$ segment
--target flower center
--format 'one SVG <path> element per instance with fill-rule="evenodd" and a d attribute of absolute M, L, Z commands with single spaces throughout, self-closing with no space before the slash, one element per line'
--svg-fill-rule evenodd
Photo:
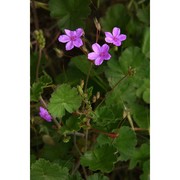
<path fill-rule="evenodd" d="M 100 57 L 104 57 L 105 56 L 105 52 L 101 52 L 99 55 Z"/>
<path fill-rule="evenodd" d="M 76 40 L 76 36 L 71 36 L 70 39 L 71 41 L 75 41 Z"/>
<path fill-rule="evenodd" d="M 112 40 L 117 41 L 117 38 L 115 37 L 112 38 L 114 39 Z"/>

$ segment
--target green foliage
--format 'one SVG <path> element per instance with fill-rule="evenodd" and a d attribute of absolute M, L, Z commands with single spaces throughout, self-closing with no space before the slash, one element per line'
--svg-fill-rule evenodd
<path fill-rule="evenodd" d="M 80 124 L 81 126 L 82 121 L 83 120 L 79 117 L 72 116 L 65 121 L 65 125 L 61 128 L 61 131 L 66 134 L 66 133 L 71 132 L 79 131 L 81 127 Z"/>
<path fill-rule="evenodd" d="M 148 161 L 144 162 L 143 167 L 143 173 L 140 177 L 140 180 L 150 180 L 150 160 L 146 160 Z"/>
<path fill-rule="evenodd" d="M 143 161 L 144 162 L 149 159 L 150 155 L 150 149 L 149 144 L 142 144 L 140 148 L 136 148 L 136 150 L 135 150 L 133 155 L 130 161 L 129 168 L 129 169 L 133 169 L 137 164 L 137 163 L 141 163 L 141 165 Z"/>
<path fill-rule="evenodd" d="M 83 180 L 83 179 L 78 171 L 77 173 L 73 175 L 69 175 L 68 180 Z"/>
<path fill-rule="evenodd" d="M 101 107 L 97 109 L 96 108 L 96 112 L 95 110 L 93 121 L 98 125 L 96 126 L 108 126 L 110 124 L 115 122 L 115 118 L 113 112 L 108 107 L 104 106 L 105 107 Z"/>
<path fill-rule="evenodd" d="M 114 145 L 118 150 L 120 152 L 120 156 L 119 160 L 124 161 L 128 160 L 128 159 L 132 158 L 133 154 L 135 150 L 135 147 L 137 143 L 136 135 L 135 132 L 128 127 L 126 126 L 122 126 L 124 127 L 121 127 L 118 133 L 119 133 L 119 136 L 115 139 L 114 144 Z"/>
<path fill-rule="evenodd" d="M 112 143 L 112 139 L 110 139 L 107 135 L 101 134 L 100 134 L 97 139 L 97 143 L 100 147 L 101 146 L 105 144 L 108 144 Z"/>
<path fill-rule="evenodd" d="M 57 159 L 61 159 L 61 160 L 65 158 L 63 157 L 67 157 L 67 151 L 68 151 L 70 147 L 69 148 L 69 144 L 66 144 L 62 142 L 58 143 L 54 145 L 44 145 L 43 149 L 41 150 L 40 157 L 50 161 L 55 161 Z"/>
<path fill-rule="evenodd" d="M 48 109 L 51 114 L 55 117 L 63 117 L 65 114 L 65 110 L 66 110 L 70 113 L 74 112 L 75 111 L 80 107 L 81 103 L 81 98 L 78 94 L 76 89 L 75 88 L 71 88 L 70 85 L 66 84 L 61 84 L 52 95 L 50 101 L 50 103 L 48 105 Z"/>
<path fill-rule="evenodd" d="M 33 165 L 32 163 L 31 172 L 31 180 L 62 180 L 68 180 L 68 169 L 64 167 L 64 168 L 56 164 L 50 162 L 44 159 L 38 159 Z"/>
<path fill-rule="evenodd" d="M 121 4 L 116 4 L 112 6 L 110 6 L 106 12 L 106 13 L 105 17 L 102 17 L 100 21 L 104 30 L 107 31 L 113 31 L 111 30 L 115 27 L 120 27 L 123 31 L 121 32 L 125 31 L 125 29 L 128 19 L 129 21 L 129 17 L 128 15 L 125 7 Z"/>
<path fill-rule="evenodd" d="M 52 83 L 52 78 L 45 72 L 44 71 L 44 75 L 39 78 L 37 82 L 34 82 L 31 88 L 30 92 L 31 94 L 30 93 L 31 101 L 33 101 L 38 102 L 39 98 L 43 92 L 43 89 L 47 87 L 48 85 Z"/>
<path fill-rule="evenodd" d="M 106 176 L 101 175 L 103 174 L 96 173 L 90 176 L 88 176 L 87 180 L 107 180 L 110 179 Z"/>
<path fill-rule="evenodd" d="M 131 110 L 133 114 L 133 117 L 135 121 L 138 125 L 139 127 L 143 128 L 148 129 L 150 124 L 149 120 L 150 116 L 150 111 L 148 107 L 140 104 L 136 104 L 135 106 L 135 103 L 132 107 L 132 110 Z"/>
<path fill-rule="evenodd" d="M 150 29 L 151 28 L 147 27 L 144 32 L 143 40 L 142 47 L 142 51 L 146 56 L 146 57 L 150 58 Z"/>
<path fill-rule="evenodd" d="M 151 7 L 148 6 L 144 7 L 146 8 L 138 9 L 137 13 L 137 17 L 138 17 L 140 21 L 147 25 L 149 25 L 150 17 L 150 9 L 149 8 Z"/>
<path fill-rule="evenodd" d="M 31 43 L 31 102 L 31 144 L 31 180 L 80 180 L 84 179 L 87 173 L 87 180 L 128 179 L 135 179 L 146 180 L 150 179 L 150 153 L 149 136 L 148 132 L 150 124 L 150 44 L 149 1 L 130 1 L 126 3 L 121 3 L 115 0 L 111 1 L 104 0 L 99 1 L 81 0 L 49 0 L 48 4 L 42 3 L 49 11 L 41 11 L 40 6 L 35 6 L 38 15 L 43 15 L 39 19 L 39 29 L 42 29 L 43 35 L 46 42 L 46 49 L 42 53 L 39 71 L 39 78 L 36 82 L 36 70 L 39 57 L 37 51 L 40 47 L 38 38 L 33 36 Z M 111 32 L 114 27 L 119 27 L 122 34 L 126 34 L 127 38 L 120 47 L 110 45 L 111 60 L 105 62 L 100 66 L 95 66 L 93 62 L 88 60 L 86 52 L 83 56 L 79 49 L 75 48 L 71 51 L 62 50 L 58 47 L 58 39 L 59 32 L 65 29 L 74 30 L 77 28 L 83 28 L 85 33 L 83 37 L 83 42 L 88 52 L 92 52 L 91 46 L 97 37 L 95 26 L 93 20 L 95 17 L 101 25 L 101 30 L 99 33 L 98 42 L 101 46 L 104 42 L 104 32 L 108 31 Z M 46 100 L 49 113 L 53 116 L 53 120 L 50 124 L 45 122 L 38 116 L 39 99 L 40 97 Z M 32 23 L 34 28 L 34 19 L 32 15 Z M 32 34 L 38 30 L 33 28 Z M 117 169 L 121 168 L 121 173 L 115 170 Z M 54 46 L 56 53 L 52 50 Z"/>
<path fill-rule="evenodd" d="M 98 147 L 91 151 L 86 152 L 81 158 L 81 163 L 83 166 L 87 166 L 92 170 L 94 171 L 99 170 L 103 172 L 109 173 L 108 172 L 112 171 L 114 164 L 115 160 L 116 162 L 115 150 L 116 149 L 109 145 L 105 145 Z"/>
<path fill-rule="evenodd" d="M 108 68 L 105 74 L 108 80 L 110 86 L 113 88 L 116 83 L 125 76 L 126 76 L 128 72 L 130 66 L 134 74 L 130 76 L 125 77 L 127 78 L 123 80 L 122 80 L 112 92 L 106 94 L 106 104 L 112 108 L 113 112 L 118 112 L 120 113 L 122 118 L 123 104 L 126 104 L 127 108 L 129 108 L 134 118 L 134 120 L 138 125 L 139 126 L 143 128 L 148 128 L 149 126 L 149 108 L 144 106 L 139 103 L 137 99 L 136 94 L 137 89 L 141 89 L 141 86 L 146 87 L 146 91 L 147 91 L 144 96 L 143 99 L 147 104 L 149 100 L 148 93 L 149 80 L 148 82 L 149 76 L 149 61 L 141 51 L 141 49 L 137 47 L 130 47 L 125 49 L 122 53 L 121 57 L 118 60 L 116 56 L 111 57 L 113 58 L 108 63 Z M 145 82 L 145 85 L 142 85 L 142 82 Z M 138 95 L 142 93 L 137 93 Z"/>
<path fill-rule="evenodd" d="M 50 12 L 52 17 L 57 19 L 58 21 L 58 25 L 60 29 L 71 29 L 73 30 L 80 27 L 85 27 L 85 21 L 88 16 L 90 13 L 89 2 L 91 1 L 87 0 L 70 0 L 66 1 L 62 0 L 50 0 L 49 2 L 49 6 Z"/>

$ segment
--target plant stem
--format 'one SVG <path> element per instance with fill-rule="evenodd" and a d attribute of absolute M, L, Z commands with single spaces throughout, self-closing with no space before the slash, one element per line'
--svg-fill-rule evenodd
<path fill-rule="evenodd" d="M 87 147 L 88 139 L 88 129 L 86 129 L 85 134 L 85 153 L 87 151 Z"/>
<path fill-rule="evenodd" d="M 86 78 L 85 89 L 84 91 L 86 94 L 88 82 L 89 80 L 90 74 L 92 67 L 93 63 L 91 61 L 91 64 Z"/>
<path fill-rule="evenodd" d="M 35 1 L 34 0 L 30 1 L 32 2 L 32 10 L 34 18 L 35 29 L 36 27 L 37 31 L 39 29 L 39 25 L 38 18 L 35 5 Z"/>
<path fill-rule="evenodd" d="M 43 98 L 42 97 L 41 95 L 40 97 L 40 101 L 44 106 L 47 110 L 47 105 Z M 53 121 L 56 125 L 59 130 L 60 128 L 61 127 L 59 123 L 56 119 L 52 117 Z"/>
<path fill-rule="evenodd" d="M 82 154 L 79 149 L 76 143 L 76 135 L 74 133 L 74 139 L 73 139 L 74 141 L 74 145 L 76 149 L 80 155 L 81 157 L 82 155 Z M 87 173 L 84 167 L 82 166 L 83 171 L 85 178 L 86 180 L 87 178 Z M 71 172 L 74 173 L 74 172 L 75 171 Z"/>
<path fill-rule="evenodd" d="M 43 49 L 39 48 L 39 52 L 37 65 L 36 72 L 36 81 L 38 81 L 39 71 L 41 58 L 42 56 L 42 50 Z"/>
<path fill-rule="evenodd" d="M 120 79 L 112 88 L 109 92 L 112 92 L 119 83 L 124 79 L 129 76 L 129 73 L 128 73 Z"/>

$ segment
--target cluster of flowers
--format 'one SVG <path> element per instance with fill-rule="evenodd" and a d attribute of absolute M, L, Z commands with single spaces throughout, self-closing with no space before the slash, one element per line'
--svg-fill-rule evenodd
<path fill-rule="evenodd" d="M 60 35 L 58 39 L 60 41 L 58 42 L 66 43 L 65 49 L 68 51 L 74 48 L 74 47 L 81 48 L 79 47 L 83 46 L 83 42 L 81 38 L 84 34 L 84 30 L 81 28 L 79 28 L 74 31 L 73 31 L 66 29 L 65 30 L 65 35 Z M 93 60 L 95 65 L 97 65 L 97 66 L 102 64 L 104 60 L 108 60 L 112 57 L 111 56 L 108 51 L 109 51 L 109 45 L 105 44 L 104 43 L 101 47 L 98 43 L 94 43 L 92 46 L 93 52 L 88 53 L 88 58 L 89 60 Z M 114 27 L 112 31 L 112 33 L 108 32 L 105 32 L 105 41 L 108 43 L 110 43 L 116 46 L 121 46 L 122 41 L 126 40 L 126 35 L 120 33 L 120 28 L 116 27 Z M 52 117 L 46 109 L 42 107 L 40 107 L 40 111 L 39 113 L 40 117 L 47 121 L 47 122 L 51 122 L 52 121 Z"/>
<path fill-rule="evenodd" d="M 83 36 L 84 32 L 82 28 L 79 28 L 74 31 L 73 31 L 66 29 L 65 30 L 65 35 L 60 35 L 58 39 L 60 41 L 58 42 L 67 43 L 65 47 L 67 51 L 68 51 L 74 48 L 75 47 L 80 48 L 83 44 L 83 40 L 82 42 L 81 36 Z M 108 60 L 112 57 L 111 56 L 108 51 L 109 51 L 109 47 L 107 44 L 103 44 L 101 47 L 98 43 L 94 43 L 92 46 L 93 52 L 88 53 L 88 58 L 89 60 L 93 60 L 95 65 L 100 65 L 102 64 L 104 60 Z M 114 27 L 112 31 L 112 33 L 109 32 L 105 32 L 105 41 L 108 43 L 110 43 L 116 46 L 121 46 L 122 41 L 126 40 L 126 35 L 124 34 L 120 34 L 120 28 L 116 27 Z"/>

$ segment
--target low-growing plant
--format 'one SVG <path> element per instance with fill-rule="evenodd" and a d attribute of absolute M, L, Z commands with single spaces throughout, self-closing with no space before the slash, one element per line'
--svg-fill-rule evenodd
<path fill-rule="evenodd" d="M 84 179 L 91 180 L 122 179 L 137 179 L 146 180 L 150 179 L 150 108 L 149 51 L 149 41 L 150 36 L 149 25 L 149 2 L 145 1 L 136 2 L 134 0 L 116 3 L 116 1 L 62 0 L 52 0 L 40 2 L 31 0 L 33 27 L 31 27 L 31 92 L 31 119 L 30 123 L 31 133 L 31 180 L 79 180 Z M 46 27 L 46 20 L 49 28 Z M 48 12 L 50 12 L 50 18 Z"/>

